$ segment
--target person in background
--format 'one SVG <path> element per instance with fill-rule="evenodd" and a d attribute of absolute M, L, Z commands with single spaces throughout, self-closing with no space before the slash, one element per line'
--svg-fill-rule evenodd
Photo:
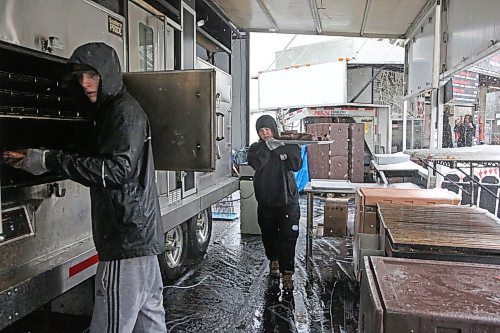
<path fill-rule="evenodd" d="M 459 136 L 457 142 L 457 147 L 471 147 L 473 143 L 473 139 L 475 135 L 476 127 L 472 119 L 472 115 L 466 115 L 463 122 L 455 126 L 454 130 Z"/>
<path fill-rule="evenodd" d="M 299 231 L 300 208 L 298 201 L 299 195 L 298 190 L 293 172 L 301 169 L 301 151 L 299 145 L 285 145 L 277 143 L 276 139 L 279 134 L 275 120 L 271 116 L 265 115 L 258 118 L 256 127 L 260 140 L 251 145 L 248 152 L 248 163 L 256 172 L 253 180 L 256 199 L 258 203 L 258 223 L 262 232 L 262 239 L 266 255 L 270 262 L 270 277 L 280 278 L 281 273 L 284 292 L 293 290 L 293 278 L 295 258 L 295 249 Z"/>
<path fill-rule="evenodd" d="M 455 136 L 455 141 L 457 144 L 458 147 L 458 143 L 460 140 L 460 134 L 459 127 L 461 126 L 462 122 L 460 118 L 456 118 L 458 119 L 455 119 L 454 131 L 453 129 Z"/>
<path fill-rule="evenodd" d="M 450 112 L 447 110 L 445 110 L 443 116 L 443 126 L 442 143 L 442 147 L 445 148 L 453 148 L 453 143 L 451 126 L 449 122 Z"/>
<path fill-rule="evenodd" d="M 103 43 L 90 43 L 78 47 L 68 61 L 68 70 L 73 78 L 71 84 L 75 89 L 75 105 L 86 105 L 94 114 L 97 137 L 97 147 L 91 156 L 84 156 L 61 151 L 34 149 L 4 153 L 4 157 L 10 165 L 36 175 L 50 171 L 90 187 L 93 237 L 99 259 L 95 282 L 95 299 L 90 333 L 115 332 L 153 333 L 167 332 L 162 292 L 163 288 L 159 264 L 157 256 L 165 251 L 164 235 L 156 187 L 151 141 L 151 131 L 149 121 L 141 106 L 126 90 L 123 84 L 119 59 L 114 49 Z M 76 101 L 76 95 L 84 99 Z"/>

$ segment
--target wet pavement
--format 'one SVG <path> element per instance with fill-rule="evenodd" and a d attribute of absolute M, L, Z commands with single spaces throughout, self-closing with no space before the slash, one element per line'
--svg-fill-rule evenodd
<path fill-rule="evenodd" d="M 357 332 L 357 322 L 359 291 L 352 272 L 352 250 L 351 239 L 330 237 L 316 238 L 313 243 L 313 259 L 312 272 L 308 274 L 305 268 L 305 254 L 306 232 L 305 227 L 306 205 L 305 198 L 301 198 L 301 210 L 300 235 L 297 245 L 296 258 L 295 289 L 293 293 L 284 294 L 281 290 L 279 281 L 268 277 L 268 262 L 259 236 L 241 235 L 239 221 L 214 221 L 212 238 L 205 260 L 189 270 L 187 274 L 174 285 L 165 289 L 165 304 L 167 315 L 167 326 L 171 332 Z M 315 199 L 314 205 L 315 225 L 323 221 L 323 200 Z M 353 214 L 351 210 L 350 222 L 352 226 Z"/>
<path fill-rule="evenodd" d="M 268 277 L 268 262 L 265 256 L 260 236 L 240 235 L 240 221 L 214 221 L 211 242 L 204 260 L 190 267 L 186 274 L 172 286 L 166 287 L 164 291 L 168 332 L 304 332 L 319 333 L 324 332 L 347 333 L 356 332 L 359 306 L 359 291 L 352 272 L 352 250 L 351 239 L 330 237 L 316 238 L 313 243 L 313 263 L 311 273 L 307 273 L 305 268 L 306 226 L 306 202 L 304 197 L 300 200 L 302 217 L 300 223 L 300 233 L 296 250 L 295 289 L 293 293 L 283 294 L 279 281 Z M 5 330 L 7 332 L 24 332 L 41 333 L 56 332 L 79 333 L 87 330 L 90 318 L 54 314 L 42 309 L 22 319 L 15 325 Z M 314 198 L 314 217 L 315 226 L 323 221 L 323 199 Z M 354 214 L 354 204 L 350 202 L 350 228 L 352 229 Z M 239 210 L 237 200 L 235 210 Z"/>

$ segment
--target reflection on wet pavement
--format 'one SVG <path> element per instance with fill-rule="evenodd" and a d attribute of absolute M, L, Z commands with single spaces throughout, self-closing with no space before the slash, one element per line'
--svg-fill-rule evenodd
<path fill-rule="evenodd" d="M 316 238 L 313 244 L 313 270 L 309 277 L 305 269 L 305 200 L 301 199 L 302 214 L 300 236 L 297 244 L 295 284 L 294 293 L 283 294 L 279 280 L 268 278 L 268 264 L 261 241 L 260 236 L 251 236 L 241 235 L 239 221 L 214 221 L 212 240 L 205 260 L 190 269 L 174 286 L 165 289 L 165 305 L 169 332 L 356 332 L 359 294 L 358 287 L 352 273 L 352 247 L 350 238 Z M 315 198 L 314 205 L 315 224 L 323 222 L 323 201 Z M 192 285 L 197 285 L 191 288 L 178 288 Z M 350 222 L 352 226 L 353 215 L 351 211 Z"/>
<path fill-rule="evenodd" d="M 306 273 L 304 260 L 306 237 L 305 223 L 306 211 L 306 202 L 302 198 L 300 202 L 302 216 L 296 254 L 295 292 L 287 294 L 282 293 L 279 280 L 268 278 L 268 264 L 261 241 L 260 236 L 240 236 L 240 222 L 214 221 L 212 239 L 205 260 L 190 268 L 185 276 L 176 282 L 175 286 L 164 289 L 165 305 L 169 332 L 253 332 L 309 332 L 313 333 L 322 332 L 350 333 L 357 331 L 357 324 L 359 292 L 351 269 L 352 255 L 351 239 L 342 238 L 316 238 L 313 244 L 313 263 L 311 277 Z M 65 317 L 48 313 L 42 310 L 20 321 L 5 332 L 81 332 L 88 327 L 90 318 Z M 315 226 L 323 221 L 323 200 L 315 198 L 314 205 Z M 350 204 L 350 224 L 352 229 L 354 204 Z"/>

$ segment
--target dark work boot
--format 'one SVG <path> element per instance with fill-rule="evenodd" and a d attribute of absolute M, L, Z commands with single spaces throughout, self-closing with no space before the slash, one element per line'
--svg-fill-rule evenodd
<path fill-rule="evenodd" d="M 279 278 L 280 276 L 279 264 L 277 260 L 273 260 L 271 261 L 270 262 L 269 269 L 270 273 L 269 273 L 271 277 L 275 278 Z"/>
<path fill-rule="evenodd" d="M 282 279 L 283 286 L 283 290 L 286 291 L 293 291 L 294 287 L 293 282 L 293 271 L 284 271 Z"/>

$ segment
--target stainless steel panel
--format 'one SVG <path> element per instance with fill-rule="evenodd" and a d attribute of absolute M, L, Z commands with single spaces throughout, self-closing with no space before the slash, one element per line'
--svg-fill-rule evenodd
<path fill-rule="evenodd" d="M 168 171 L 156 171 L 155 175 L 156 177 L 156 183 L 157 187 L 158 195 L 167 195 L 169 191 L 168 184 Z"/>
<path fill-rule="evenodd" d="M 26 203 L 29 215 L 34 225 L 34 235 L 0 246 L 0 255 L 2 262 L 0 269 L 0 275 L 26 263 L 39 260 L 83 239 L 91 237 L 91 223 L 90 196 L 88 188 L 74 182 L 67 180 L 59 183 L 59 187 L 66 190 L 63 198 L 49 194 L 48 184 L 19 189 L 14 189 L 15 193 L 14 201 Z M 3 199 L 7 200 L 7 195 L 3 195 Z M 3 205 L 8 204 L 2 201 Z"/>
<path fill-rule="evenodd" d="M 261 235 L 261 230 L 258 224 L 257 213 L 257 202 L 255 197 L 255 193 L 253 185 L 253 181 L 249 180 L 240 180 L 240 193 L 241 203 L 240 210 L 241 214 L 240 225 L 241 234 Z"/>
<path fill-rule="evenodd" d="M 183 71 L 124 73 L 124 81 L 127 88 L 139 102 L 149 117 L 152 130 L 152 139 L 156 170 L 212 171 L 216 168 L 215 118 L 216 114 L 215 97 L 215 70 L 189 70 Z"/>
<path fill-rule="evenodd" d="M 181 4 L 181 23 L 183 28 L 182 31 L 182 51 L 181 62 L 182 60 L 181 69 L 195 69 L 196 45 L 196 23 L 195 14 L 187 7 Z"/>
<path fill-rule="evenodd" d="M 249 62 L 246 61 L 249 59 L 249 34 L 246 39 L 237 39 L 233 40 L 231 63 L 232 66 L 231 73 L 233 83 L 232 95 L 233 93 L 232 104 L 232 110 L 231 114 L 232 122 L 232 147 L 238 149 L 247 146 L 247 144 L 249 133 L 249 115 L 247 115 L 247 110 L 249 110 Z"/>
<path fill-rule="evenodd" d="M 358 233 L 356 238 L 353 239 L 353 267 L 355 275 L 358 281 L 363 278 L 364 273 L 366 269 L 365 262 L 365 257 L 372 256 L 384 256 L 385 252 L 383 248 L 381 248 L 380 243 L 380 235 L 374 234 Z"/>
<path fill-rule="evenodd" d="M 467 0 L 455 0 L 449 2 L 447 16 L 447 31 L 448 41 L 446 45 L 446 68 L 450 70 L 459 66 L 465 61 L 476 56 L 485 50 L 492 46 L 492 41 L 496 41 L 500 40 L 500 22 L 498 18 L 498 12 L 500 12 L 500 2 L 496 0 L 483 0 L 478 3 Z"/>
<path fill-rule="evenodd" d="M 19 266 L 14 270 L 0 273 L 0 313 L 0 330 L 40 307 L 65 292 L 78 285 L 95 274 L 97 265 L 95 263 L 74 275 L 69 274 L 70 268 L 96 256 L 93 241 L 90 237 L 72 244 L 41 258 Z"/>
<path fill-rule="evenodd" d="M 429 1 L 425 0 L 402 1 L 398 0 L 386 0 L 382 2 L 377 1 L 371 3 L 361 1 L 362 9 L 366 3 L 368 10 L 366 21 L 366 25 L 364 28 L 365 33 L 376 34 L 387 34 L 400 33 L 400 36 L 406 33 L 413 22 L 419 18 L 419 13 L 421 13 L 425 7 L 429 5 Z"/>
<path fill-rule="evenodd" d="M 216 80 L 216 119 L 217 123 L 216 128 L 216 159 L 215 172 L 199 174 L 197 182 L 198 188 L 201 189 L 211 186 L 222 180 L 226 179 L 232 175 L 232 144 L 231 139 L 232 135 L 231 88 L 232 80 L 230 75 L 208 63 L 198 58 L 196 65 L 198 69 L 214 69 Z"/>
<path fill-rule="evenodd" d="M 137 4 L 133 2 L 128 2 L 129 39 L 128 46 L 129 72 L 161 70 L 165 70 L 165 57 L 164 53 L 165 49 L 164 45 L 165 41 L 164 29 L 165 25 L 163 21 L 152 13 L 141 7 Z M 168 175 L 168 171 L 156 171 L 156 182 L 159 195 L 168 195 L 169 190 Z M 150 29 L 151 37 L 147 40 L 150 44 L 144 43 L 139 36 L 144 36 L 144 32 Z"/>
<path fill-rule="evenodd" d="M 168 204 L 168 197 L 162 197 L 159 198 L 163 224 L 165 230 L 169 230 L 182 223 L 195 215 L 199 212 L 207 208 L 239 189 L 239 180 L 235 177 L 231 177 L 225 179 L 214 185 L 204 189 L 199 190 L 198 192 L 186 198 L 184 198 L 172 204 Z"/>
<path fill-rule="evenodd" d="M 428 2 L 427 0 L 402 1 L 398 0 L 375 1 L 369 2 L 365 1 L 339 0 L 332 1 L 274 0 L 213 0 L 223 11 L 241 30 L 248 31 L 312 34 L 339 35 L 371 37 L 381 37 L 402 38 Z M 312 15 L 312 11 L 317 12 L 317 15 Z"/>
<path fill-rule="evenodd" d="M 128 4 L 129 40 L 128 55 L 129 53 L 129 72 L 152 70 L 165 70 L 165 23 L 153 13 L 149 12 L 138 5 L 130 1 Z M 146 45 L 143 40 L 142 46 L 140 36 L 145 32 L 144 30 L 151 31 L 151 36 Z M 148 65 L 145 64 L 145 59 L 147 59 Z"/>
<path fill-rule="evenodd" d="M 117 51 L 122 67 L 124 64 L 124 39 L 126 32 L 122 29 L 123 37 L 108 32 L 108 17 L 124 23 L 124 18 L 90 1 L 78 0 L 74 1 L 58 0 L 33 0 L 27 1 L 5 0 L 0 2 L 0 40 L 42 52 L 43 41 L 53 37 L 52 52 L 44 51 L 55 55 L 68 58 L 77 46 L 92 41 L 102 41 L 112 46 Z"/>
<path fill-rule="evenodd" d="M 231 104 L 232 98 L 232 82 L 231 75 L 223 71 L 209 63 L 197 57 L 196 68 L 199 69 L 215 69 L 217 73 L 216 76 L 216 89 L 220 96 L 219 101 L 226 103 Z"/>
<path fill-rule="evenodd" d="M 215 3 L 223 9 L 229 16 L 232 21 L 240 27 L 249 28 L 249 27 L 266 30 L 277 28 L 269 20 L 262 8 L 257 1 L 249 0 L 243 2 L 240 0 L 215 0 Z"/>
<path fill-rule="evenodd" d="M 474 332 L 495 333 L 500 331 L 500 317 L 497 312 L 500 307 L 500 288 L 498 288 L 498 266 L 425 260 L 416 260 L 376 257 L 370 257 L 371 266 L 375 282 L 384 311 L 383 322 L 383 332 Z"/>
<path fill-rule="evenodd" d="M 181 171 L 182 194 L 182 198 L 185 198 L 195 193 L 196 193 L 197 189 L 198 177 L 198 173 L 197 173 L 193 171 Z"/>
<path fill-rule="evenodd" d="M 168 70 L 174 70 L 175 62 L 175 51 L 174 28 L 170 26 L 166 25 L 165 28 L 165 58 L 166 56 L 165 63 L 165 69 Z"/>
<path fill-rule="evenodd" d="M 434 44 L 434 36 L 435 18 L 430 21 L 426 18 L 420 26 L 418 26 L 412 34 L 408 44 L 406 46 L 407 57 L 405 60 L 405 65 L 407 66 L 408 78 L 406 82 L 406 94 L 408 95 L 420 92 L 430 87 L 432 83 L 433 60 Z"/>

